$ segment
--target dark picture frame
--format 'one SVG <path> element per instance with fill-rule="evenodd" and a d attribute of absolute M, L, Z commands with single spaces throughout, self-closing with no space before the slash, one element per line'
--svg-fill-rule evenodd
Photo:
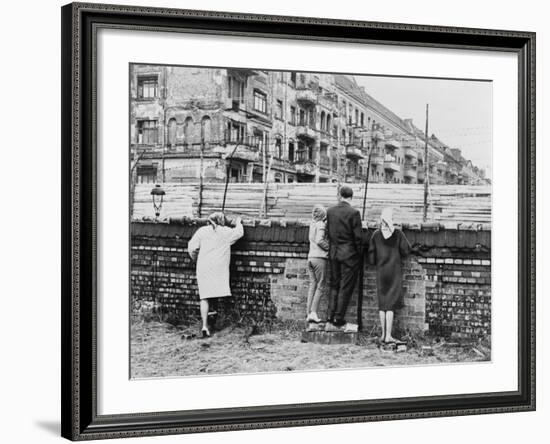
<path fill-rule="evenodd" d="M 62 7 L 62 130 L 62 437 L 77 440 L 278 427 L 524 411 L 535 410 L 535 33 L 526 32 L 294 17 L 109 5 L 73 3 Z M 97 415 L 96 339 L 96 301 L 97 279 L 96 256 L 97 172 L 96 155 L 96 31 L 101 27 L 275 38 L 303 39 L 349 43 L 368 43 L 491 51 L 509 51 L 517 55 L 519 69 L 518 208 L 518 240 L 519 244 L 518 291 L 518 391 L 457 395 L 301 404 L 111 415 Z"/>

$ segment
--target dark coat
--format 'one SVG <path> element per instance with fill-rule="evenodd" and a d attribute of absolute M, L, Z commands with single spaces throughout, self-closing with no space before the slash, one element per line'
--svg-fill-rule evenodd
<path fill-rule="evenodd" d="M 373 234 L 370 240 L 369 251 L 369 262 L 376 266 L 377 274 L 377 290 L 379 305 L 379 310 L 385 311 L 398 309 L 403 307 L 403 302 L 404 290 L 402 282 L 402 262 L 411 252 L 411 247 L 404 233 L 400 229 L 395 229 L 392 235 L 387 239 L 384 238 L 379 228 Z"/>
<path fill-rule="evenodd" d="M 327 234 L 329 241 L 329 258 L 341 261 L 354 260 L 359 260 L 363 250 L 363 233 L 360 212 L 348 203 L 343 201 L 328 209 L 327 214 Z"/>

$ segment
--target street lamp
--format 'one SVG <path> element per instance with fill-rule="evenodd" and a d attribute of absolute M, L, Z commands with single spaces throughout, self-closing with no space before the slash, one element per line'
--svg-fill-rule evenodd
<path fill-rule="evenodd" d="M 162 187 L 158 184 L 151 190 L 151 192 L 152 200 L 155 213 L 155 215 L 157 218 L 160 216 L 161 208 L 162 210 L 163 201 L 165 194 L 166 194 Z"/>

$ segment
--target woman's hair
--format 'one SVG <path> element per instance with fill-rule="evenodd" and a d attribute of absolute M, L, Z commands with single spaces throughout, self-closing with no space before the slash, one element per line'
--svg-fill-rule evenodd
<path fill-rule="evenodd" d="M 224 213 L 220 212 L 215 212 L 211 214 L 210 214 L 208 218 L 208 222 L 212 225 L 214 229 L 219 225 L 221 226 L 225 226 L 226 222 L 225 216 Z"/>
<path fill-rule="evenodd" d="M 322 205 L 316 204 L 313 209 L 312 212 L 312 218 L 317 221 L 322 221 L 326 219 L 326 211 L 324 207 Z"/>

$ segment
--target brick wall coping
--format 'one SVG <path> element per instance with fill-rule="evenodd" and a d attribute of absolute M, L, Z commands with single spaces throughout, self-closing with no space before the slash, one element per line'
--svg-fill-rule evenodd
<path fill-rule="evenodd" d="M 491 230 L 487 225 L 481 224 L 459 225 L 455 230 L 436 223 L 428 223 L 426 224 L 402 224 L 402 229 L 412 245 L 417 245 L 423 248 L 450 248 L 484 250 L 491 250 Z M 247 242 L 288 243 L 308 244 L 308 221 L 292 220 L 256 220 L 243 220 L 245 231 L 244 238 L 238 243 Z M 175 219 L 153 221 L 132 221 L 131 226 L 131 235 L 141 237 L 178 238 L 187 241 L 193 234 L 197 228 L 206 224 L 206 219 L 179 218 Z M 369 224 L 365 229 L 372 233 L 378 226 L 374 224 Z"/>

